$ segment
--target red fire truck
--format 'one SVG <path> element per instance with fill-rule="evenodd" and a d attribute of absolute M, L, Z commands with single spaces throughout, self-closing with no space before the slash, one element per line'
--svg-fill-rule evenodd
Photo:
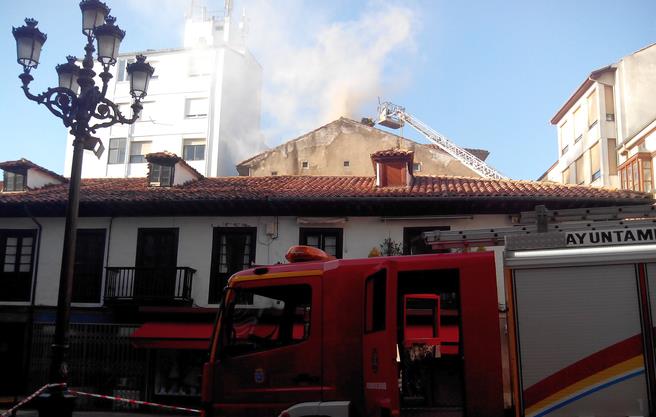
<path fill-rule="evenodd" d="M 263 416 L 298 417 L 321 416 L 501 416 L 506 412 L 518 417 L 569 416 L 655 416 L 656 412 L 656 210 L 654 206 L 523 212 L 518 227 L 425 233 L 426 242 L 435 248 L 459 248 L 475 252 L 344 260 L 330 259 L 308 248 L 292 251 L 292 260 L 308 261 L 245 270 L 232 277 L 226 290 L 211 346 L 211 357 L 204 369 L 203 395 L 206 416 Z M 507 305 L 507 332 L 500 326 L 498 305 Z M 503 244 L 496 254 L 477 250 Z M 504 273 L 496 272 L 495 261 L 503 263 Z M 504 374 L 512 388 L 503 391 Z"/>
<path fill-rule="evenodd" d="M 317 260 L 250 269 L 233 275 L 225 292 L 211 348 L 211 356 L 204 369 L 203 396 L 207 416 L 280 416 L 285 417 L 318 416 L 434 416 L 437 410 L 451 410 L 471 416 L 503 416 L 502 373 L 495 265 L 492 253 L 426 255 L 344 260 L 329 259 L 325 255 L 308 253 L 309 248 L 300 248 L 290 257 Z"/>

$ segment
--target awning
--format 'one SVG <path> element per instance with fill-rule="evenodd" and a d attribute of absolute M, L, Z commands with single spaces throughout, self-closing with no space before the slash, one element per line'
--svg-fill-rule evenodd
<path fill-rule="evenodd" d="M 144 324 L 131 335 L 132 343 L 139 348 L 166 349 L 194 349 L 205 350 L 209 349 L 209 344 L 213 328 L 213 324 L 203 323 L 166 323 L 150 322 Z"/>

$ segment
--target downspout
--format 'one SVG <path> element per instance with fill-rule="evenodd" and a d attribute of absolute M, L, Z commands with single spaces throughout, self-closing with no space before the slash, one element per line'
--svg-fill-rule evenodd
<path fill-rule="evenodd" d="M 212 71 L 209 95 L 208 100 L 208 113 L 206 141 L 206 153 L 205 157 L 206 163 L 206 169 L 205 176 L 219 176 L 218 168 L 219 162 L 218 164 L 219 157 L 218 152 L 216 161 L 212 159 L 214 148 L 218 146 L 218 137 L 214 141 L 214 133 L 215 107 L 215 103 L 217 80 L 217 71 L 219 55 L 219 49 L 214 45 L 214 63 Z M 212 174 L 213 166 L 214 162 L 217 166 L 216 174 Z"/>
<path fill-rule="evenodd" d="M 37 238 L 34 256 L 34 266 L 32 279 L 31 298 L 28 314 L 28 325 L 26 341 L 25 357 L 23 360 L 23 373 L 27 376 L 29 372 L 30 360 L 32 349 L 32 345 L 34 334 L 35 301 L 38 273 L 38 268 L 39 262 L 42 231 L 42 225 L 30 212 L 26 205 L 24 206 L 25 214 L 34 222 L 37 227 Z M 26 389 L 27 377 L 23 383 L 23 388 Z"/>

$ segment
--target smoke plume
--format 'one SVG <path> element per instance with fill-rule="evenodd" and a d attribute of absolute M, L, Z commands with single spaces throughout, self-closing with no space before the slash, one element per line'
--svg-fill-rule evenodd
<path fill-rule="evenodd" d="M 342 116 L 357 118 L 374 113 L 377 96 L 388 96 L 403 86 L 409 77 L 411 59 L 414 52 L 414 39 L 418 25 L 418 14 L 411 8 L 393 1 L 378 1 L 368 3 L 355 10 L 350 10 L 347 18 L 343 10 L 353 6 L 348 1 L 329 4 L 322 2 L 303 2 L 299 0 L 246 0 L 238 6 L 245 7 L 248 27 L 247 44 L 263 67 L 264 87 L 262 99 L 265 134 L 271 144 L 286 140 Z"/>

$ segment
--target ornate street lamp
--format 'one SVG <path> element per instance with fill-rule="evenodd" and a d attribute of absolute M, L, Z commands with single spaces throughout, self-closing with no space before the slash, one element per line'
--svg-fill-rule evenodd
<path fill-rule="evenodd" d="M 84 149 L 92 150 L 99 158 L 104 150 L 101 140 L 93 135 L 97 129 L 111 126 L 117 123 L 132 124 L 137 120 L 142 109 L 141 101 L 146 96 L 148 84 L 154 70 L 145 60 L 145 56 L 137 56 L 137 62 L 128 67 L 133 102 L 131 106 L 133 113 L 129 120 L 120 112 L 117 105 L 105 97 L 111 76 L 110 69 L 116 62 L 120 44 L 125 34 L 115 23 L 115 18 L 109 15 L 110 9 L 103 2 L 96 0 L 83 0 L 80 4 L 82 15 L 82 32 L 87 38 L 82 68 L 76 66 L 76 57 L 68 56 L 67 63 L 56 66 L 60 85 L 35 96 L 29 90 L 29 85 L 33 78 L 30 71 L 38 66 L 42 47 L 47 37 L 37 27 L 38 22 L 33 19 L 25 19 L 26 25 L 12 30 L 17 46 L 17 62 L 23 66 L 23 73 L 18 76 L 22 82 L 22 88 L 27 98 L 47 107 L 49 111 L 62 120 L 74 137 L 73 144 L 74 148 L 68 198 L 55 331 L 50 372 L 50 383 L 68 383 L 68 367 L 67 363 L 70 313 L 73 279 L 81 170 Z M 40 410 L 40 416 L 71 416 L 73 407 L 73 397 L 63 389 L 56 389 L 46 393 L 42 399 L 44 403 Z M 98 75 L 102 82 L 102 90 L 95 85 L 94 58 L 94 41 L 97 41 L 98 53 L 97 58 L 104 70 Z"/>

